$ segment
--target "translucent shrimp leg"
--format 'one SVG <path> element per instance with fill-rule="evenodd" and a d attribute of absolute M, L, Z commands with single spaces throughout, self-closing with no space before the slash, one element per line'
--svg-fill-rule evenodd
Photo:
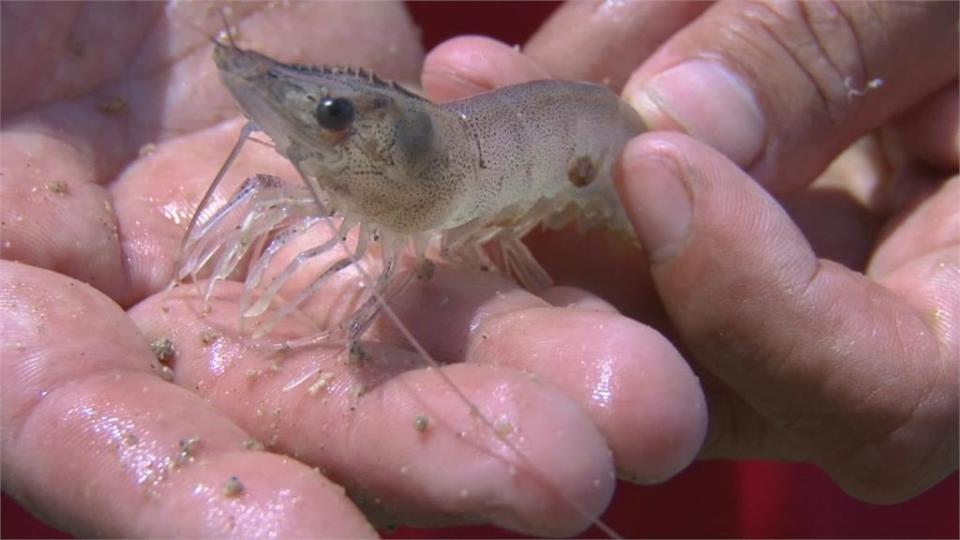
<path fill-rule="evenodd" d="M 277 231 L 266 247 L 259 254 L 255 261 L 253 261 L 248 272 L 243 293 L 241 299 L 241 313 L 245 313 L 250 308 L 252 295 L 262 279 L 264 274 L 278 252 L 291 241 L 297 238 L 311 228 L 323 218 L 315 216 L 307 216 L 292 224 Z"/>
<path fill-rule="evenodd" d="M 355 265 L 359 267 L 359 263 L 366 253 L 368 245 L 368 237 L 361 228 L 360 235 L 356 248 L 345 257 L 339 259 L 333 263 L 318 276 L 314 280 L 310 285 L 299 293 L 291 300 L 281 305 L 272 315 L 269 320 L 254 333 L 253 337 L 258 338 L 270 332 L 280 321 L 293 312 L 302 304 L 320 290 L 327 280 L 346 268 Z M 340 241 L 340 235 L 334 237 L 333 242 Z"/>
<path fill-rule="evenodd" d="M 298 196 L 295 192 L 298 188 L 286 187 L 280 179 L 267 175 L 255 175 L 246 179 L 241 186 L 222 207 L 206 220 L 194 220 L 188 231 L 180 253 L 181 262 L 176 278 L 183 279 L 189 276 L 196 278 L 198 274 L 214 255 L 219 250 L 231 240 L 237 240 L 236 230 L 243 229 L 248 239 L 256 236 L 248 233 L 255 224 L 262 229 L 262 224 L 258 222 L 264 211 L 275 207 L 289 215 L 311 213 L 315 213 L 312 200 L 309 196 Z M 239 226 L 234 225 L 238 219 L 243 220 L 243 224 Z"/>
<path fill-rule="evenodd" d="M 286 284 L 296 271 L 305 263 L 311 259 L 321 256 L 338 244 L 338 237 L 343 238 L 354 224 L 344 219 L 336 235 L 318 246 L 299 252 L 289 264 L 276 276 L 272 279 L 270 283 L 254 304 L 248 306 L 245 302 L 241 304 L 242 317 L 248 318 L 258 316 L 265 312 L 281 287 Z M 249 276 L 245 285 L 245 292 L 252 289 L 261 278 L 262 270 L 268 264 L 278 249 L 273 243 L 266 249 L 270 252 L 269 257 L 261 256 L 257 262 L 258 274 Z M 284 244 L 292 237 L 283 237 Z"/>

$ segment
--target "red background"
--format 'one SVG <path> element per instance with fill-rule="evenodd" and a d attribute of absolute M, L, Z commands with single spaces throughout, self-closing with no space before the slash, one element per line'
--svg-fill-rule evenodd
<path fill-rule="evenodd" d="M 822 472 L 810 465 L 751 462 L 704 462 L 696 464 L 664 486 L 643 487 L 620 484 L 613 504 L 602 519 L 624 537 L 679 537 L 882 538 L 959 538 L 958 477 L 956 473 L 927 493 L 909 502 L 893 506 L 872 506 L 855 501 L 836 488 Z M 429 48 L 450 37 L 466 33 L 490 35 L 509 44 L 521 43 L 558 4 L 551 2 L 530 3 L 484 2 L 480 3 L 446 2 L 418 3 L 409 3 L 413 16 L 423 30 L 424 45 Z M 3 538 L 70 538 L 32 518 L 11 499 L 2 495 L 0 534 Z M 495 528 L 475 527 L 432 531 L 401 529 L 389 536 L 393 538 L 425 537 L 452 537 L 475 538 L 515 536 Z M 604 536 L 600 531 L 591 528 L 584 536 Z"/>

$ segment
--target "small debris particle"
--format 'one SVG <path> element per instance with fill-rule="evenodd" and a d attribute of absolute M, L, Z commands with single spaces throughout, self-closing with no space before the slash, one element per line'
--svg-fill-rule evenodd
<path fill-rule="evenodd" d="M 927 321 L 929 325 L 935 328 L 939 328 L 943 326 L 945 319 L 946 321 L 947 314 L 941 307 L 937 306 L 927 311 L 926 316 Z"/>
<path fill-rule="evenodd" d="M 162 305 L 164 306 L 161 306 L 161 312 L 165 314 L 168 314 L 170 311 L 170 307 L 166 305 Z"/>
<path fill-rule="evenodd" d="M 159 375 L 164 381 L 171 382 L 174 380 L 174 373 L 171 367 L 165 365 L 161 365 L 159 371 L 160 371 Z"/>
<path fill-rule="evenodd" d="M 51 181 L 46 184 L 46 189 L 52 193 L 62 196 L 67 196 L 70 192 L 69 186 L 66 181 L 61 181 Z"/>
<path fill-rule="evenodd" d="M 188 457 L 192 457 L 194 451 L 198 446 L 200 442 L 200 437 L 188 437 L 190 438 L 181 439 L 179 442 L 180 451 L 181 455 Z"/>
<path fill-rule="evenodd" d="M 245 450 L 252 451 L 264 451 L 264 445 L 258 441 L 254 439 L 247 439 L 242 442 L 242 445 Z"/>
<path fill-rule="evenodd" d="M 309 395 L 313 396 L 317 395 L 328 386 L 333 377 L 333 373 L 320 371 L 316 381 L 308 387 L 307 392 Z"/>
<path fill-rule="evenodd" d="M 422 433 L 426 431 L 429 426 L 429 418 L 425 415 L 417 415 L 414 420 L 414 429 L 418 432 Z"/>
<path fill-rule="evenodd" d="M 357 384 L 353 386 L 351 392 L 351 396 L 354 400 L 358 399 L 366 393 L 367 389 L 364 384 Z"/>
<path fill-rule="evenodd" d="M 108 116 L 118 116 L 126 112 L 128 108 L 128 101 L 116 96 L 111 96 L 99 101 L 96 106 L 98 111 L 102 114 Z"/>
<path fill-rule="evenodd" d="M 127 432 L 122 436 L 122 441 L 125 446 L 133 446 L 138 443 L 139 439 L 135 434 Z"/>
<path fill-rule="evenodd" d="M 509 435 L 514 432 L 514 427 L 512 423 L 508 420 L 500 418 L 494 423 L 494 427 L 496 432 L 499 437 L 505 437 Z"/>
<path fill-rule="evenodd" d="M 166 337 L 155 339 L 150 345 L 151 349 L 158 361 L 163 364 L 169 364 L 171 360 L 175 357 L 176 353 L 175 349 L 171 340 Z"/>
<path fill-rule="evenodd" d="M 200 338 L 201 342 L 204 346 L 208 346 L 215 342 L 219 339 L 219 335 L 215 332 L 211 330 L 205 330 L 200 334 Z"/>
<path fill-rule="evenodd" d="M 180 450 L 173 461 L 176 468 L 178 468 L 194 461 L 194 451 L 199 443 L 200 441 L 199 437 L 192 437 L 180 440 L 179 443 Z"/>
<path fill-rule="evenodd" d="M 254 380 L 258 378 L 263 372 L 263 370 L 258 368 L 249 368 L 245 373 L 246 377 L 250 380 Z"/>
<path fill-rule="evenodd" d="M 278 361 L 276 360 L 272 360 L 270 366 L 270 371 L 275 372 L 279 372 L 280 370 L 280 365 Z"/>
<path fill-rule="evenodd" d="M 245 488 L 243 484 L 237 476 L 231 476 L 224 484 L 222 490 L 223 495 L 228 498 L 236 498 L 243 494 Z"/>
<path fill-rule="evenodd" d="M 425 281 L 429 281 L 434 274 L 436 268 L 434 263 L 428 259 L 424 259 L 417 265 L 416 272 L 416 276 L 418 280 Z"/>
<path fill-rule="evenodd" d="M 358 341 L 353 341 L 349 344 L 348 351 L 348 356 L 347 361 L 348 365 L 358 365 L 367 361 L 371 358 Z"/>
<path fill-rule="evenodd" d="M 22 352 L 26 350 L 26 346 L 21 342 L 17 342 L 15 345 L 15 350 L 19 352 Z"/>
<path fill-rule="evenodd" d="M 862 89 L 854 86 L 854 78 L 849 76 L 844 79 L 844 84 L 847 90 L 847 95 L 848 99 L 852 99 L 854 97 L 861 97 L 870 92 L 881 88 L 885 82 L 883 78 L 875 78 L 868 81 Z"/>
<path fill-rule="evenodd" d="M 139 148 L 138 152 L 138 156 L 142 158 L 151 155 L 155 153 L 157 146 L 153 143 L 146 143 Z"/>

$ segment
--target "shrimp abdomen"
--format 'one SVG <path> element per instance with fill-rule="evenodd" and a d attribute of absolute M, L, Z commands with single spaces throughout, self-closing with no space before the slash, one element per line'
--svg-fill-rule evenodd
<path fill-rule="evenodd" d="M 590 83 L 551 80 L 533 82 L 504 88 L 442 106 L 462 117 L 477 147 L 478 165 L 467 206 L 461 208 L 457 218 L 461 222 L 497 215 L 509 207 L 520 214 L 540 202 L 554 200 L 557 212 L 572 202 L 583 207 L 606 207 L 609 214 L 601 218 L 625 223 L 612 183 L 612 167 L 627 141 L 644 130 L 642 119 L 608 87 Z"/>

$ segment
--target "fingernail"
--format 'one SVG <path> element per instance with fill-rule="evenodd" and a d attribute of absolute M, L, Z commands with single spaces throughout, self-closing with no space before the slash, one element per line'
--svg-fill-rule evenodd
<path fill-rule="evenodd" d="M 742 167 L 752 164 L 762 153 L 766 134 L 766 124 L 752 88 L 738 75 L 718 61 L 702 59 L 686 61 L 655 76 L 645 84 L 627 95 L 627 99 L 653 128 L 680 129 L 715 148 Z"/>
<path fill-rule="evenodd" d="M 621 172 L 622 176 L 621 191 L 625 208 L 643 246 L 653 263 L 670 258 L 678 252 L 686 239 L 692 215 L 692 207 L 690 195 L 675 161 L 661 154 L 652 153 L 649 146 L 631 144 L 624 150 Z"/>

